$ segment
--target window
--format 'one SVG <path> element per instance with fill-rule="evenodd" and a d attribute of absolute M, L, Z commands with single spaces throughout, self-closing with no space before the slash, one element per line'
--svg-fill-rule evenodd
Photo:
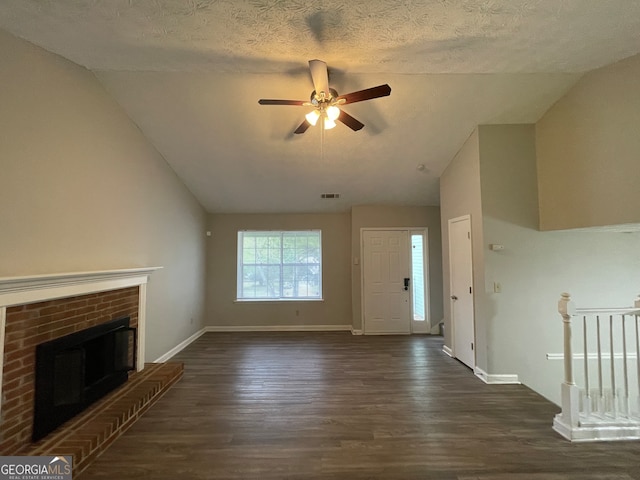
<path fill-rule="evenodd" d="M 237 300 L 318 300 L 322 298 L 321 232 L 317 230 L 309 231 L 238 231 L 238 253 Z"/>
<path fill-rule="evenodd" d="M 424 255 L 424 233 L 411 233 L 411 257 L 413 312 L 413 321 L 425 321 L 426 317 L 425 308 L 425 275 L 424 268 L 425 264 Z"/>

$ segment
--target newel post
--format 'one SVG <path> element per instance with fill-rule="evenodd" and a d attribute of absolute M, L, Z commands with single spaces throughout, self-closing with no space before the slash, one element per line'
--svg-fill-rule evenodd
<path fill-rule="evenodd" d="M 566 293 L 562 293 L 561 298 L 558 303 L 558 311 L 562 317 L 564 328 L 564 372 L 565 376 L 564 383 L 570 385 L 574 385 L 572 369 L 572 358 L 571 333 L 571 319 L 572 315 L 575 311 L 574 305 L 570 298 L 570 294 Z"/>
<path fill-rule="evenodd" d="M 575 311 L 575 307 L 568 293 L 562 293 L 561 298 L 558 303 L 558 311 L 562 318 L 564 330 L 564 373 L 565 379 L 561 386 L 562 406 L 562 422 L 568 430 L 579 426 L 579 390 L 573 380 L 573 375 L 572 366 L 573 356 L 571 344 L 571 318 Z"/>

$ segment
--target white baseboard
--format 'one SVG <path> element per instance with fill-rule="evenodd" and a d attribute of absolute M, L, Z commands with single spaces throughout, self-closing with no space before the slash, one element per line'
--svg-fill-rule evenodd
<path fill-rule="evenodd" d="M 586 426 L 572 426 L 565 423 L 561 413 L 555 416 L 553 423 L 553 430 L 572 442 L 620 441 L 640 440 L 640 425 L 636 424 L 629 424 L 622 422 L 618 425 L 600 426 L 596 425 Z"/>
<path fill-rule="evenodd" d="M 166 353 L 156 359 L 153 363 L 164 363 L 170 359 L 196 340 L 205 333 L 210 332 L 249 332 L 272 331 L 350 331 L 355 335 L 359 333 L 349 325 L 297 325 L 293 326 L 207 326 L 194 334 L 176 346 Z"/>
<path fill-rule="evenodd" d="M 291 331 L 295 332 L 314 331 L 352 331 L 351 325 L 273 325 L 269 326 L 208 326 L 203 329 L 207 332 L 286 332 Z"/>
<path fill-rule="evenodd" d="M 443 345 L 443 352 L 449 356 L 453 358 L 454 358 L 453 352 L 452 349 L 445 345 Z"/>
<path fill-rule="evenodd" d="M 153 363 L 162 363 L 166 362 L 196 340 L 205 333 L 206 329 L 203 328 L 189 337 L 166 353 L 154 361 Z"/>
<path fill-rule="evenodd" d="M 363 330 L 361 329 L 357 329 L 351 328 L 351 331 L 352 335 L 363 335 Z"/>
<path fill-rule="evenodd" d="M 484 382 L 488 384 L 520 384 L 517 374 L 489 374 L 480 368 L 476 366 L 474 369 L 474 374 Z"/>

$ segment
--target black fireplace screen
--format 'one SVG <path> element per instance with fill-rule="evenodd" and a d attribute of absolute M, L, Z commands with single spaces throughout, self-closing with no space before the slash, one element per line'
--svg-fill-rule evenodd
<path fill-rule="evenodd" d="M 34 442 L 42 438 L 66 421 L 79 413 L 101 397 L 127 381 L 129 371 L 134 370 L 136 363 L 136 329 L 130 327 L 130 318 L 125 318 L 115 320 L 41 344 L 36 347 L 36 381 L 33 434 L 32 438 Z"/>

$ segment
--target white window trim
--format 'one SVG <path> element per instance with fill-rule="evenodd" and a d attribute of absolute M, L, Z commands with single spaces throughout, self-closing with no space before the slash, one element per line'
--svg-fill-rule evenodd
<path fill-rule="evenodd" d="M 289 303 L 294 302 L 320 302 L 324 301 L 323 292 L 323 254 L 322 233 L 321 229 L 309 229 L 305 230 L 299 229 L 293 230 L 239 230 L 237 235 L 236 268 L 236 297 L 233 303 L 264 303 L 285 302 Z M 243 259 L 241 253 L 243 251 L 242 234 L 247 233 L 252 233 L 277 234 L 281 235 L 287 233 L 310 232 L 317 233 L 320 241 L 320 249 L 319 254 L 320 258 L 319 267 L 319 297 L 279 297 L 275 298 L 255 297 L 244 298 L 239 296 L 242 289 L 242 275 Z M 282 267 L 283 265 L 294 266 L 299 265 L 304 266 L 307 264 L 282 264 L 282 254 L 280 264 L 264 264 Z"/>

